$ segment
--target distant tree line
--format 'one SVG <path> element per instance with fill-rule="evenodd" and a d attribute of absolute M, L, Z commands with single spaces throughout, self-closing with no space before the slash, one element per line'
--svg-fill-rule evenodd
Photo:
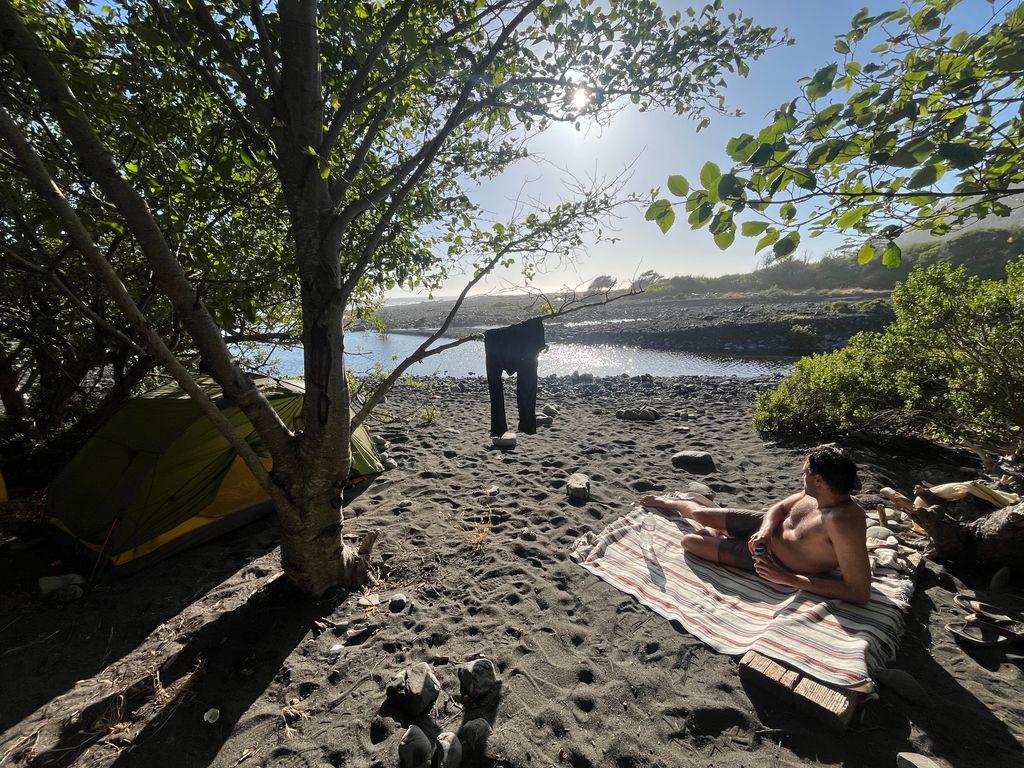
<path fill-rule="evenodd" d="M 783 260 L 753 272 L 712 277 L 687 275 L 664 278 L 647 288 L 648 292 L 676 297 L 694 294 L 740 292 L 760 292 L 775 289 L 786 291 L 850 288 L 892 290 L 898 282 L 904 282 L 914 268 L 942 264 L 955 268 L 963 265 L 969 274 L 984 279 L 1006 279 L 1006 263 L 1024 253 L 1024 229 L 971 229 L 955 238 L 947 238 L 904 246 L 901 264 L 895 268 L 887 268 L 879 260 L 863 265 L 858 263 L 857 246 L 832 252 L 817 261 Z"/>

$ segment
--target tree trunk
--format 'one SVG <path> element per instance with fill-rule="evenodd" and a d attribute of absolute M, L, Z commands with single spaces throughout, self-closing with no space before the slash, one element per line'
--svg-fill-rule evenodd
<path fill-rule="evenodd" d="M 932 540 L 932 548 L 927 554 L 932 559 L 949 560 L 981 565 L 992 570 L 1009 565 L 1016 573 L 1024 569 L 1024 502 L 987 513 L 974 521 L 964 521 L 949 512 L 944 506 L 937 504 L 924 508 L 917 508 L 909 513 L 913 520 L 926 531 Z"/>

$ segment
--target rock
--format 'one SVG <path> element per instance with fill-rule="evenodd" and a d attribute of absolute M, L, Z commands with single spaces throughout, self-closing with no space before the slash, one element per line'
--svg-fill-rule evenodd
<path fill-rule="evenodd" d="M 376 593 L 362 596 L 357 599 L 357 605 L 360 607 L 366 608 L 379 606 L 380 602 L 380 595 Z"/>
<path fill-rule="evenodd" d="M 377 435 L 372 435 L 371 437 L 373 444 L 375 448 L 378 452 L 382 452 L 387 450 L 389 446 L 389 441 Z"/>
<path fill-rule="evenodd" d="M 461 695 L 464 702 L 476 701 L 487 695 L 498 685 L 499 681 L 493 662 L 485 658 L 479 658 L 461 666 L 458 671 Z"/>
<path fill-rule="evenodd" d="M 396 674 L 386 689 L 386 697 L 388 702 L 397 708 L 413 716 L 417 716 L 429 710 L 440 693 L 440 685 L 429 664 L 420 662 Z M 430 751 L 428 742 L 427 753 L 428 761 Z"/>
<path fill-rule="evenodd" d="M 684 469 L 705 474 L 715 471 L 716 467 L 713 457 L 706 451 L 683 450 L 674 454 L 671 459 L 673 466 L 678 469 Z"/>
<path fill-rule="evenodd" d="M 535 420 L 536 426 L 547 426 L 553 423 L 553 419 L 551 416 L 542 414 L 535 414 Z"/>
<path fill-rule="evenodd" d="M 905 671 L 897 669 L 882 669 L 874 675 L 874 679 L 882 685 L 892 690 L 913 704 L 926 707 L 932 705 L 932 698 L 918 681 L 918 680 Z"/>
<path fill-rule="evenodd" d="M 466 722 L 461 726 L 457 734 L 464 750 L 469 753 L 480 755 L 486 753 L 487 742 L 492 730 L 488 721 L 482 718 L 478 718 Z"/>
<path fill-rule="evenodd" d="M 715 497 L 715 491 L 707 485 L 698 481 L 689 481 L 686 486 L 685 491 L 701 495 L 712 501 Z"/>
<path fill-rule="evenodd" d="M 654 490 L 664 490 L 665 486 L 660 484 L 645 480 L 637 480 L 630 484 L 630 487 L 635 491 L 639 493 L 645 493 Z"/>
<path fill-rule="evenodd" d="M 657 409 L 646 405 L 638 408 L 627 408 L 616 411 L 616 416 L 621 419 L 635 421 L 654 421 L 662 417 Z"/>
<path fill-rule="evenodd" d="M 559 415 L 559 410 L 554 405 L 550 404 L 545 404 L 542 409 L 542 414 L 553 417 Z"/>
<path fill-rule="evenodd" d="M 994 573 L 991 579 L 989 587 L 990 589 L 995 590 L 1002 589 L 1009 585 L 1012 575 L 1012 569 L 1008 566 L 1004 566 Z"/>
<path fill-rule="evenodd" d="M 887 540 L 889 537 L 894 535 L 892 530 L 890 528 L 879 525 L 874 525 L 867 528 L 866 535 L 868 537 L 883 540 Z"/>
<path fill-rule="evenodd" d="M 462 756 L 462 745 L 456 734 L 449 732 L 442 732 L 437 738 L 431 761 L 431 768 L 460 768 Z"/>
<path fill-rule="evenodd" d="M 84 594 L 83 588 L 77 584 L 69 584 L 59 588 L 50 595 L 51 599 L 60 603 L 70 603 L 82 598 Z"/>
<path fill-rule="evenodd" d="M 450 449 L 445 449 L 441 452 L 445 458 L 456 458 L 458 455 L 457 451 Z"/>
<path fill-rule="evenodd" d="M 524 527 L 520 532 L 520 538 L 526 541 L 534 541 L 537 539 L 537 535 L 535 531 L 528 527 Z"/>
<path fill-rule="evenodd" d="M 918 753 L 906 752 L 899 752 L 896 757 L 896 762 L 897 768 L 942 768 L 937 762 L 926 756 Z"/>
<path fill-rule="evenodd" d="M 389 600 L 389 609 L 393 612 L 399 612 L 405 608 L 409 601 L 406 595 L 402 593 L 394 593 Z"/>
<path fill-rule="evenodd" d="M 72 586 L 83 586 L 87 583 L 85 578 L 78 574 L 70 573 L 65 575 L 40 577 L 38 580 L 38 588 L 40 596 L 44 599 L 51 596 L 55 596 L 55 593 L 65 587 Z"/>
<path fill-rule="evenodd" d="M 500 492 L 500 488 L 496 485 L 492 485 L 483 491 L 483 495 L 488 496 L 497 496 Z"/>
<path fill-rule="evenodd" d="M 385 470 L 394 470 L 398 468 L 398 462 L 392 458 L 388 457 L 383 463 Z"/>
<path fill-rule="evenodd" d="M 506 431 L 503 435 L 492 437 L 492 445 L 501 448 L 515 448 L 517 443 L 516 433 L 513 431 Z"/>
<path fill-rule="evenodd" d="M 399 763 L 402 768 L 430 768 L 432 753 L 430 741 L 424 732 L 415 725 L 411 725 L 403 736 L 399 746 Z"/>
<path fill-rule="evenodd" d="M 586 501 L 590 499 L 590 480 L 587 475 L 580 473 L 574 473 L 569 478 L 566 486 L 568 498 Z"/>

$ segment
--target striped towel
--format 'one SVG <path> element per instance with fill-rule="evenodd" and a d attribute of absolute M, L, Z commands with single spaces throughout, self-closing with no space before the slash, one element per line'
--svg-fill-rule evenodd
<path fill-rule="evenodd" d="M 678 543 L 683 533 L 693 531 L 686 521 L 653 513 L 656 524 L 654 553 L 646 557 L 641 548 L 640 522 L 650 511 L 638 508 L 610 524 L 600 534 L 587 533 L 574 543 L 571 558 L 585 568 L 668 619 L 674 620 L 718 652 L 740 655 L 751 649 L 829 684 L 869 692 L 874 689 L 869 676 L 895 656 L 914 587 L 911 578 L 894 570 L 879 567 L 873 578 L 870 601 L 865 607 L 823 598 L 762 580 L 755 574 L 708 562 L 686 553 Z"/>

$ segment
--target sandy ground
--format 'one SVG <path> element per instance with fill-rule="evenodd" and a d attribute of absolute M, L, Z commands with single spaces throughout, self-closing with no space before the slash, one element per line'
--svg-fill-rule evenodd
<path fill-rule="evenodd" d="M 756 382 L 727 379 L 600 379 L 591 386 L 563 378 L 542 380 L 539 401 L 560 409 L 553 423 L 504 452 L 489 445 L 486 388 L 482 380 L 446 380 L 425 388 L 401 388 L 387 404 L 394 420 L 379 427 L 400 467 L 383 475 L 346 509 L 348 536 L 380 529 L 374 567 L 381 606 L 359 606 L 359 595 L 337 591 L 314 601 L 294 594 L 280 577 L 274 520 L 257 523 L 123 579 L 106 583 L 67 606 L 41 602 L 30 591 L 43 558 L 37 550 L 14 554 L 8 537 L 0 557 L 5 585 L 0 603 L 0 766 L 396 766 L 399 741 L 410 721 L 383 707 L 385 686 L 396 672 L 418 661 L 430 662 L 444 690 L 430 713 L 438 728 L 456 730 L 464 717 L 456 675 L 459 664 L 482 655 L 496 662 L 502 679 L 500 700 L 486 713 L 495 726 L 484 756 L 463 764 L 489 766 L 747 766 L 894 766 L 901 750 L 931 755 L 941 766 L 1024 766 L 1024 707 L 1021 646 L 1007 650 L 962 648 L 942 628 L 959 613 L 952 595 L 987 583 L 988 576 L 929 563 L 922 572 L 899 655 L 891 664 L 915 676 L 931 701 L 914 705 L 885 687 L 862 711 L 847 734 L 837 735 L 740 683 L 736 658 L 717 653 L 568 560 L 569 547 L 577 537 L 622 515 L 642 491 L 680 488 L 693 479 L 710 484 L 721 503 L 759 508 L 796 490 L 805 443 L 767 443 L 749 428 Z M 978 471 L 970 456 L 906 444 L 897 449 L 848 441 L 862 467 L 862 503 L 873 506 L 883 485 L 909 492 L 915 480 L 968 479 Z M 696 476 L 672 468 L 670 455 L 684 448 L 709 450 L 719 466 L 712 475 Z M 567 476 L 578 470 L 590 475 L 594 499 L 570 504 L 564 491 Z M 664 417 L 651 423 L 621 421 L 614 412 L 628 404 L 652 404 Z M 385 601 L 398 591 L 409 603 L 394 611 Z M 211 708 L 220 711 L 215 723 L 203 721 Z"/>

